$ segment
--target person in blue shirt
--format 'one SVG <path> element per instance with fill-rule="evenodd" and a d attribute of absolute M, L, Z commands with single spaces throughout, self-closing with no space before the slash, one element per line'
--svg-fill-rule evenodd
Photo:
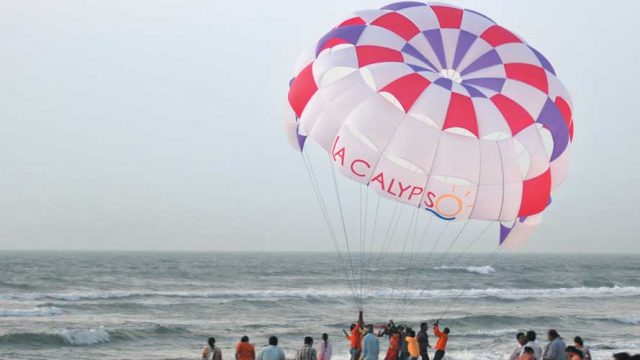
<path fill-rule="evenodd" d="M 370 324 L 366 326 L 366 334 L 362 341 L 362 360 L 378 360 L 379 354 L 379 341 L 377 337 L 374 333 L 373 325 Z"/>
<path fill-rule="evenodd" d="M 263 348 L 258 356 L 257 360 L 285 360 L 285 355 L 282 349 L 278 347 L 278 338 L 275 336 L 271 336 L 269 339 L 269 345 Z"/>

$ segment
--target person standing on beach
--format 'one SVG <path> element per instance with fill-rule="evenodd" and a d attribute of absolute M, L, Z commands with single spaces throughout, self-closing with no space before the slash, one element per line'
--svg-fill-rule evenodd
<path fill-rule="evenodd" d="M 428 349 L 430 347 L 428 339 L 428 323 L 424 322 L 420 324 L 420 330 L 417 335 L 417 341 L 419 345 L 420 350 L 421 360 L 429 360 Z"/>
<path fill-rule="evenodd" d="M 522 350 L 522 353 L 517 360 L 536 360 L 534 354 L 534 349 L 528 346 L 524 346 Z"/>
<path fill-rule="evenodd" d="M 313 343 L 313 338 L 312 338 L 308 336 L 304 338 L 304 344 L 302 348 L 297 351 L 296 355 L 295 360 L 317 360 L 317 354 L 316 350 L 312 347 Z"/>
<path fill-rule="evenodd" d="M 579 350 L 581 350 L 584 356 L 584 360 L 592 360 L 591 354 L 589 349 L 588 347 L 584 345 L 584 341 L 583 340 L 580 336 L 575 336 L 574 341 L 575 347 Z"/>
<path fill-rule="evenodd" d="M 566 353 L 566 359 L 569 360 L 584 360 L 584 355 L 582 351 L 578 349 L 574 346 L 568 346 L 565 351 Z"/>
<path fill-rule="evenodd" d="M 399 352 L 400 346 L 400 334 L 396 327 L 390 327 L 388 331 L 389 339 L 389 345 L 386 356 L 385 356 L 384 360 L 397 360 Z"/>
<path fill-rule="evenodd" d="M 537 335 L 535 331 L 531 330 L 529 330 L 526 334 L 527 342 L 524 346 L 523 348 L 523 352 L 520 354 L 522 355 L 524 354 L 524 350 L 527 346 L 528 347 L 532 348 L 534 352 L 533 356 L 535 360 L 541 360 L 542 358 L 542 348 L 541 346 L 536 340 Z"/>
<path fill-rule="evenodd" d="M 282 349 L 278 347 L 278 338 L 275 336 L 271 336 L 269 339 L 269 345 L 263 348 L 259 354 L 257 360 L 285 360 L 285 355 Z"/>
<path fill-rule="evenodd" d="M 548 332 L 548 340 L 550 341 L 545 348 L 543 360 L 566 360 L 566 352 L 565 354 L 566 345 L 558 333 L 555 329 L 550 329 Z"/>
<path fill-rule="evenodd" d="M 253 345 L 249 343 L 249 339 L 247 336 L 243 336 L 238 344 L 237 343 L 236 349 L 235 360 L 255 360 L 255 349 Z"/>
<path fill-rule="evenodd" d="M 420 346 L 415 336 L 415 331 L 411 330 L 410 330 L 407 335 L 405 339 L 407 343 L 408 351 L 410 359 L 411 360 L 418 360 L 418 359 L 420 355 Z"/>
<path fill-rule="evenodd" d="M 319 346 L 318 356 L 318 360 L 331 360 L 332 352 L 332 346 L 330 342 L 328 340 L 328 334 L 323 332 L 322 337 L 322 341 Z"/>
<path fill-rule="evenodd" d="M 520 332 L 516 335 L 517 345 L 516 347 L 509 358 L 509 360 L 518 360 L 521 355 L 523 348 L 527 342 L 527 339 L 524 333 Z"/>
<path fill-rule="evenodd" d="M 215 338 L 211 336 L 208 340 L 208 345 L 204 347 L 203 351 L 202 352 L 202 360 L 222 360 L 222 355 L 221 350 L 217 347 L 215 345 Z"/>
<path fill-rule="evenodd" d="M 439 326 L 439 321 L 435 322 L 433 330 L 435 335 L 439 338 L 438 339 L 435 346 L 436 353 L 435 351 L 434 360 L 440 360 L 444 357 L 449 334 L 450 332 L 449 328 L 445 327 L 443 331 L 440 331 Z"/>
<path fill-rule="evenodd" d="M 350 340 L 350 350 L 351 360 L 359 360 L 361 351 L 362 334 L 364 330 L 363 312 L 359 310 L 358 322 L 351 325 L 350 330 L 350 334 L 343 330 L 347 339 Z"/>
<path fill-rule="evenodd" d="M 399 360 L 408 360 L 409 355 L 408 350 L 408 345 L 406 341 L 406 337 L 411 329 L 407 327 L 401 325 L 400 330 L 400 345 Z"/>
<path fill-rule="evenodd" d="M 366 334 L 362 340 L 362 360 L 378 360 L 379 354 L 379 341 L 376 335 L 373 333 L 374 331 L 373 325 L 369 324 L 366 328 Z"/>

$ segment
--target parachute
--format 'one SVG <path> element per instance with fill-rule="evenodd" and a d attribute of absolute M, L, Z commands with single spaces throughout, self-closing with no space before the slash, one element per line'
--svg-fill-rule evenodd
<path fill-rule="evenodd" d="M 353 288 L 360 281 L 360 303 L 365 298 L 362 269 L 384 253 L 395 237 L 402 243 L 397 246 L 413 258 L 423 237 L 437 241 L 448 237 L 447 250 L 477 222 L 497 225 L 496 246 L 522 244 L 541 222 L 541 214 L 551 202 L 551 194 L 563 181 L 567 172 L 574 129 L 571 100 L 550 62 L 520 37 L 478 12 L 449 5 L 399 1 L 381 8 L 358 11 L 325 34 L 301 59 L 290 82 L 285 128 L 293 146 L 301 153 L 336 249 L 343 247 Z M 453 235 L 429 234 L 431 223 L 462 224 Z M 378 214 L 385 205 L 391 209 L 383 226 Z M 401 210 L 409 214 L 409 220 L 395 220 Z M 474 241 L 486 233 L 484 229 L 474 236 Z M 396 234 L 398 227 L 405 229 L 402 235 Z M 348 210 L 348 200 L 356 204 Z"/>

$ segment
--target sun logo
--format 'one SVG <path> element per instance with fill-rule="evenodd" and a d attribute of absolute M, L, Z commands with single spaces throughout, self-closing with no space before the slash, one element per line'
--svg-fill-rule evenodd
<path fill-rule="evenodd" d="M 454 184 L 450 192 L 438 195 L 431 191 L 427 191 L 426 198 L 423 203 L 425 209 L 444 220 L 455 220 L 457 216 L 465 210 L 465 208 L 471 208 L 473 204 L 466 205 L 472 200 L 470 199 L 472 192 L 468 190 L 463 193 L 459 193 L 459 192 Z"/>

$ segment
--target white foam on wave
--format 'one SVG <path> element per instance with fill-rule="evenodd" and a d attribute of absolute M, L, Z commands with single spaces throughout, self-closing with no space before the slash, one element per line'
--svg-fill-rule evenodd
<path fill-rule="evenodd" d="M 440 266 L 433 268 L 436 270 L 446 270 L 463 271 L 471 273 L 482 274 L 486 275 L 489 274 L 494 273 L 496 270 L 492 267 L 489 265 L 485 265 L 487 266 L 470 266 L 466 267 L 448 266 Z"/>
<path fill-rule="evenodd" d="M 456 335 L 463 336 L 473 336 L 490 337 L 494 337 L 515 334 L 520 330 L 516 329 L 496 329 L 492 330 L 484 329 L 479 329 L 475 330 L 472 330 L 456 333 Z"/>
<path fill-rule="evenodd" d="M 191 298 L 205 298 L 229 300 L 262 300 L 315 299 L 332 298 L 339 299 L 350 298 L 353 294 L 347 289 L 317 289 L 266 290 L 227 290 L 205 291 L 120 291 L 69 293 L 51 293 L 11 294 L 10 297 L 16 299 L 50 299 L 62 301 L 85 301 L 148 297 Z M 624 297 L 635 297 L 640 296 L 640 287 L 629 286 L 625 287 L 613 286 L 615 287 L 593 287 L 521 289 L 505 288 L 408 290 L 382 289 L 372 290 L 368 296 L 372 298 L 402 298 L 445 299 L 458 297 L 465 298 L 480 298 L 493 297 L 506 300 L 520 300 L 534 298 L 574 298 L 578 297 L 593 298 Z"/>
<path fill-rule="evenodd" d="M 49 306 L 47 307 L 40 307 L 28 309 L 0 309 L 0 317 L 45 317 L 61 315 L 63 313 L 62 309 L 58 308 L 54 306 Z"/>
<path fill-rule="evenodd" d="M 633 315 L 621 316 L 613 317 L 614 320 L 623 323 L 633 325 L 640 325 L 640 315 L 635 314 L 637 315 Z"/>
<path fill-rule="evenodd" d="M 85 329 L 67 329 L 61 330 L 57 333 L 63 340 L 66 344 L 80 346 L 93 345 L 101 343 L 106 343 L 111 341 L 111 338 L 107 330 L 102 326 L 97 328 Z"/>

